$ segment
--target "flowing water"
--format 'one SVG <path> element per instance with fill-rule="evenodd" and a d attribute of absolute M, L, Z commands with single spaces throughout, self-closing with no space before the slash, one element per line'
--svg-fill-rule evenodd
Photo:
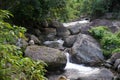
<path fill-rule="evenodd" d="M 63 23 L 63 24 L 65 27 L 77 25 L 75 24 L 85 24 L 89 23 L 89 20 L 81 20 L 83 21 L 78 21 L 67 23 Z"/>
<path fill-rule="evenodd" d="M 70 57 L 69 53 L 65 52 L 66 58 L 67 58 L 67 62 L 65 68 L 64 67 L 65 70 L 70 69 L 75 69 L 79 71 L 80 73 L 89 74 L 94 73 L 96 71 L 101 70 L 98 68 L 88 67 L 81 64 L 79 64 L 71 63 L 69 59 L 70 59 Z M 82 20 L 84 21 L 79 21 L 67 23 L 64 23 L 62 24 L 66 27 L 72 26 L 78 24 L 85 24 L 90 22 L 87 20 Z M 56 42 L 60 44 L 61 45 L 63 45 L 64 41 L 60 39 L 59 40 L 51 41 L 45 41 L 44 44 L 48 45 L 46 44 L 50 44 Z"/>
<path fill-rule="evenodd" d="M 67 58 L 67 62 L 65 68 L 64 67 L 65 70 L 70 69 L 75 69 L 79 71 L 81 73 L 88 74 L 95 73 L 93 72 L 99 70 L 99 68 L 97 68 L 87 67 L 81 64 L 79 64 L 71 63 L 69 59 L 70 59 L 70 57 L 69 53 L 65 52 L 66 58 Z M 43 43 L 47 45 L 48 44 L 50 44 L 56 42 L 62 45 L 63 45 L 64 41 L 60 39 L 59 40 L 51 41 L 46 41 Z"/>
<path fill-rule="evenodd" d="M 65 53 L 67 58 L 67 63 L 65 67 L 65 70 L 70 69 L 75 69 L 79 71 L 79 73 L 81 73 L 88 74 L 93 73 L 98 70 L 100 69 L 98 68 L 87 67 L 81 64 L 79 64 L 71 63 L 69 59 L 69 53 L 65 52 L 67 53 Z"/>

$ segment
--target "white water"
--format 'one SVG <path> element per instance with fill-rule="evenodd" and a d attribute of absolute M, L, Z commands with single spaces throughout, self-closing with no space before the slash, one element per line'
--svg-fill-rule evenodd
<path fill-rule="evenodd" d="M 79 21 L 67 23 L 63 23 L 63 24 L 65 27 L 72 26 L 78 24 L 82 24 L 89 23 L 89 20 L 81 20 L 83 21 Z"/>
<path fill-rule="evenodd" d="M 75 69 L 79 71 L 79 73 L 90 74 L 96 72 L 98 69 L 99 71 L 99 68 L 95 68 L 87 67 L 86 66 L 73 63 L 70 62 L 69 57 L 69 53 L 65 53 L 67 58 L 67 63 L 65 69 L 65 70 L 70 69 Z"/>
<path fill-rule="evenodd" d="M 63 40 L 59 39 L 60 40 L 50 41 L 45 41 L 43 44 L 47 45 L 55 42 L 60 43 L 58 44 L 63 44 L 65 42 Z"/>
<path fill-rule="evenodd" d="M 71 63 L 69 59 L 69 53 L 65 52 L 65 54 L 67 58 L 67 63 L 65 67 L 65 70 L 70 69 L 75 69 L 79 71 L 79 73 L 90 74 L 95 72 L 101 69 L 97 68 L 87 67 L 81 64 L 79 64 Z M 90 23 L 89 22 L 88 20 L 82 20 L 84 21 L 79 21 L 67 23 L 63 23 L 64 26 L 66 27 L 78 24 Z M 43 43 L 47 45 L 48 44 L 50 44 L 56 42 L 57 42 L 62 45 L 64 42 L 63 40 L 59 39 L 60 40 L 50 41 L 46 41 Z"/>

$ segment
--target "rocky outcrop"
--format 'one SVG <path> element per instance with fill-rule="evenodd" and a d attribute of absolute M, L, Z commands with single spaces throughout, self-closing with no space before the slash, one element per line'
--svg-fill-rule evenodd
<path fill-rule="evenodd" d="M 62 70 L 65 66 L 67 61 L 66 58 L 65 54 L 59 50 L 56 49 L 43 46 L 31 45 L 33 46 L 28 46 L 25 51 L 25 56 L 32 58 L 34 60 L 42 60 L 47 63 L 48 67 L 46 68 L 49 70 Z"/>
<path fill-rule="evenodd" d="M 95 39 L 90 36 L 83 34 L 79 34 L 77 37 L 77 39 L 72 48 L 71 54 L 72 56 L 71 55 L 72 62 L 80 64 L 84 64 L 93 66 L 94 65 L 95 66 L 99 63 L 103 61 L 104 59 L 102 52 L 99 45 Z"/>

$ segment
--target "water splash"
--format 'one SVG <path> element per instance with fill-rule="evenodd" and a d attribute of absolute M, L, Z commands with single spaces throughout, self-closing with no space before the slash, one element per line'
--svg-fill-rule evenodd
<path fill-rule="evenodd" d="M 89 20 L 81 20 L 83 21 L 79 21 L 67 23 L 63 23 L 63 24 L 65 27 L 72 26 L 79 24 L 84 24 L 89 23 Z"/>
<path fill-rule="evenodd" d="M 70 69 L 75 69 L 79 71 L 81 73 L 90 74 L 95 72 L 95 71 L 99 70 L 99 68 L 95 68 L 87 67 L 81 64 L 79 65 L 80 64 L 71 63 L 69 59 L 69 53 L 65 53 L 67 58 L 67 63 L 65 69 L 65 70 Z M 86 73 L 86 72 L 87 72 L 88 73 Z"/>

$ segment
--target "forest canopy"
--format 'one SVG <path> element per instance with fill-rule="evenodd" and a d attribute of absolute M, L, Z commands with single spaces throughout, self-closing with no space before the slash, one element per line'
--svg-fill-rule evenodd
<path fill-rule="evenodd" d="M 33 26 L 37 26 L 42 21 L 46 20 L 48 21 L 53 19 L 61 21 L 69 21 L 73 20 L 82 16 L 94 17 L 97 16 L 97 17 L 101 16 L 105 13 L 109 12 L 118 13 L 119 15 L 120 1 L 118 0 L 1 0 L 0 7 L 2 9 L 8 10 L 11 11 L 14 16 L 14 18 L 12 18 L 13 23 L 19 25 L 26 26 L 26 24 L 32 22 L 32 23 L 28 25 Z"/>

